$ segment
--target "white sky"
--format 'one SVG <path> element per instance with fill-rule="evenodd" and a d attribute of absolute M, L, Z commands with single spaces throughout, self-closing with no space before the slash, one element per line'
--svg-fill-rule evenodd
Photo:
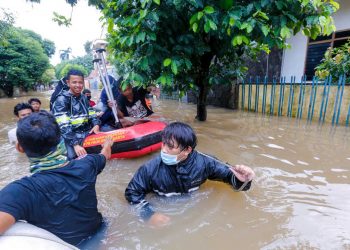
<path fill-rule="evenodd" d="M 71 6 L 64 0 L 41 0 L 40 4 L 27 2 L 26 0 L 0 0 L 0 7 L 8 10 L 15 15 L 15 26 L 31 30 L 39 34 L 44 38 L 48 39 L 54 42 L 56 47 L 56 52 L 49 61 L 54 65 L 60 62 L 59 51 L 71 47 L 73 56 L 81 56 L 85 54 L 84 43 L 89 40 L 89 41 L 105 37 L 105 29 L 102 28 L 102 24 L 99 20 L 101 14 L 96 8 L 87 4 L 87 0 L 78 0 L 78 4 L 73 8 L 72 24 L 70 27 L 60 26 L 55 22 L 52 21 L 54 11 L 69 18 L 71 11 Z"/>

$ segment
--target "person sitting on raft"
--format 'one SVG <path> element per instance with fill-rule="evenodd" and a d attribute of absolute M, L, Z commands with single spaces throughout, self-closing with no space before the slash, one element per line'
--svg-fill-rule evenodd
<path fill-rule="evenodd" d="M 160 155 L 151 160 L 139 168 L 129 183 L 125 191 L 125 198 L 132 204 L 136 205 L 142 219 L 149 222 L 152 226 L 162 226 L 170 222 L 170 217 L 154 211 L 150 204 L 145 199 L 147 193 L 151 192 L 168 197 L 172 195 L 177 195 L 191 192 L 198 189 L 207 179 L 222 181 L 232 186 L 235 190 L 244 191 L 250 189 L 252 180 L 255 175 L 252 169 L 244 165 L 228 166 L 211 157 L 194 150 L 197 143 L 197 139 L 193 130 L 189 125 L 179 122 L 175 122 L 166 126 L 162 135 L 162 146 Z"/>
<path fill-rule="evenodd" d="M 33 113 L 34 111 L 32 107 L 29 103 L 18 103 L 14 108 L 13 114 L 17 117 L 17 121 L 18 121 Z M 8 137 L 10 144 L 16 144 L 17 140 L 16 131 L 17 131 L 17 127 L 15 127 L 8 132 Z"/>
<path fill-rule="evenodd" d="M 121 82 L 123 78 L 121 76 L 117 81 L 113 76 L 109 75 L 108 76 L 109 82 L 111 86 L 111 90 L 113 95 L 114 100 L 112 101 L 108 100 L 108 96 L 104 87 L 101 93 L 100 98 L 102 105 L 102 110 L 103 114 L 100 117 L 101 124 L 101 128 L 100 130 L 104 132 L 110 131 L 121 128 L 122 127 L 127 127 L 133 125 L 132 123 L 122 118 L 124 117 L 124 116 L 122 112 L 117 108 L 117 113 L 119 120 L 120 124 L 116 124 L 114 116 L 112 110 L 112 106 L 116 104 L 116 101 L 120 95 L 119 88 Z"/>
<path fill-rule="evenodd" d="M 67 75 L 67 83 L 69 87 L 69 91 L 62 91 L 56 99 L 53 105 L 52 111 L 60 127 L 66 145 L 68 157 L 69 160 L 82 155 L 86 154 L 86 150 L 82 146 L 84 140 L 89 133 L 99 133 L 99 126 L 100 122 L 94 109 L 89 106 L 89 102 L 85 95 L 81 94 L 84 86 L 84 77 L 82 72 L 78 70 L 70 70 Z"/>
<path fill-rule="evenodd" d="M 88 89 L 84 89 L 82 93 L 86 96 L 89 102 L 89 106 L 93 108 L 96 104 L 92 99 L 91 101 L 91 91 Z"/>
<path fill-rule="evenodd" d="M 150 92 L 151 91 L 153 87 L 151 86 L 147 87 L 147 89 L 145 89 L 141 87 L 133 87 L 129 83 L 123 91 L 122 86 L 119 87 L 121 94 L 118 98 L 118 107 L 125 117 L 142 118 L 146 117 L 152 114 L 153 114 L 153 112 L 148 106 L 145 99 L 146 99 L 146 94 Z"/>
<path fill-rule="evenodd" d="M 18 142 L 16 146 L 17 150 L 26 154 L 29 159 L 31 176 L 25 177 L 9 184 L 0 191 L 0 236 L 18 220 L 22 220 L 49 231 L 70 244 L 77 245 L 90 236 L 94 235 L 103 225 L 103 219 L 97 208 L 97 200 L 95 186 L 97 176 L 104 168 L 107 160 L 111 155 L 112 138 L 107 138 L 104 143 L 100 154 L 89 154 L 77 160 L 68 161 L 64 142 L 61 138 L 60 128 L 52 115 L 44 110 L 19 120 L 17 132 Z"/>

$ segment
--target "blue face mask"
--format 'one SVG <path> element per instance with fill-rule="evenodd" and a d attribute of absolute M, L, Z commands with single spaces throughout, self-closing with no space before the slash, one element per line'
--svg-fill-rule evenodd
<path fill-rule="evenodd" d="M 164 164 L 169 165 L 175 165 L 179 163 L 181 161 L 177 160 L 178 155 L 174 155 L 168 154 L 164 152 L 163 151 L 162 149 L 161 152 L 161 158 Z"/>

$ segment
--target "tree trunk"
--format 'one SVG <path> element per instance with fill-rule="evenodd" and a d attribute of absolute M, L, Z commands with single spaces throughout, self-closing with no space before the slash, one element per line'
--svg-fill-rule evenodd
<path fill-rule="evenodd" d="M 6 96 L 11 97 L 13 97 L 14 91 L 13 86 L 11 85 L 4 85 L 6 86 L 2 86 L 4 87 L 2 88 L 4 92 L 6 95 Z"/>
<path fill-rule="evenodd" d="M 207 103 L 207 96 L 210 89 L 209 84 L 209 70 L 211 61 L 214 55 L 215 54 L 209 53 L 205 54 L 201 57 L 201 68 L 200 72 L 195 81 L 195 82 L 199 89 L 199 93 L 197 101 L 197 114 L 196 119 L 200 121 L 206 121 L 207 117 L 207 111 L 206 107 Z"/>
<path fill-rule="evenodd" d="M 207 111 L 206 107 L 207 95 L 209 90 L 209 86 L 207 84 L 203 83 L 199 88 L 199 94 L 197 104 L 197 114 L 196 118 L 200 121 L 206 121 L 207 117 Z"/>

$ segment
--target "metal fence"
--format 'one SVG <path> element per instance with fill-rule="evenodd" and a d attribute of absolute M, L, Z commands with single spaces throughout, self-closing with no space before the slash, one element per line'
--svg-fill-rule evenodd
<path fill-rule="evenodd" d="M 306 81 L 305 75 L 298 83 L 294 75 L 288 82 L 285 76 L 279 79 L 275 78 L 271 81 L 266 77 L 250 77 L 240 84 L 240 109 L 247 111 L 260 112 L 264 114 L 292 117 L 299 119 L 306 119 L 309 121 L 318 120 L 319 123 L 330 122 L 334 125 L 343 124 L 349 126 L 350 110 L 350 85 L 346 85 L 346 77 L 342 76 L 335 80 L 330 76 L 326 79 L 321 81 L 315 76 L 312 81 Z"/>

